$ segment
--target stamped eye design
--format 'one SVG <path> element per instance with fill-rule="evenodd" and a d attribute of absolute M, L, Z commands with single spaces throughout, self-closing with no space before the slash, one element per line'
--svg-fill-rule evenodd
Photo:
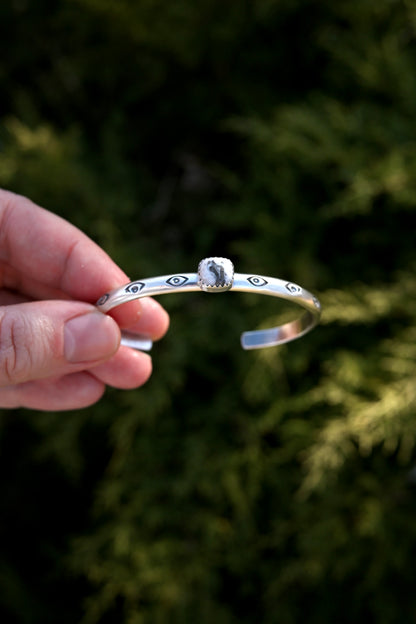
<path fill-rule="evenodd" d="M 286 288 L 292 295 L 301 294 L 302 290 L 302 289 L 299 285 L 292 283 L 288 283 L 286 284 Z"/>
<path fill-rule="evenodd" d="M 254 286 L 257 287 L 261 287 L 267 284 L 268 282 L 264 278 L 257 276 L 252 276 L 248 278 L 248 282 Z"/>
<path fill-rule="evenodd" d="M 125 289 L 125 292 L 131 294 L 135 294 L 139 292 L 143 289 L 145 285 L 143 282 L 138 281 L 130 283 Z"/>
<path fill-rule="evenodd" d="M 188 278 L 184 276 L 179 275 L 175 275 L 171 277 L 165 282 L 171 286 L 176 287 L 182 286 L 184 284 L 188 281 Z"/>
<path fill-rule="evenodd" d="M 103 295 L 102 295 L 98 301 L 97 301 L 96 305 L 99 306 L 104 305 L 109 298 L 109 294 L 107 293 Z"/>

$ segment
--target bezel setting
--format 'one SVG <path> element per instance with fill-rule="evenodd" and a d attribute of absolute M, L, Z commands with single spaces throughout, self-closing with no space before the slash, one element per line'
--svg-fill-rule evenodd
<path fill-rule="evenodd" d="M 216 293 L 223 292 L 230 290 L 233 284 L 234 278 L 234 266 L 230 259 L 219 257 L 209 257 L 204 259 L 199 263 L 198 270 L 198 285 L 203 291 Z"/>

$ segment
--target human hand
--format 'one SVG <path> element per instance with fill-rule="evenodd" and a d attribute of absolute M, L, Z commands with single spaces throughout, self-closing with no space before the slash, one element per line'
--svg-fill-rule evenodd
<path fill-rule="evenodd" d="M 28 199 L 0 189 L 0 407 L 8 408 L 21 407 L 43 410 L 65 410 L 85 407 L 94 403 L 101 397 L 107 385 L 125 389 L 138 387 L 147 381 L 151 373 L 151 359 L 148 355 L 120 345 L 120 328 L 146 335 L 155 340 L 163 336 L 169 325 L 168 315 L 156 301 L 146 298 L 123 305 L 113 311 L 110 316 L 100 313 L 93 304 L 102 294 L 130 280 L 104 251 L 78 229 L 61 218 L 37 206 Z"/>

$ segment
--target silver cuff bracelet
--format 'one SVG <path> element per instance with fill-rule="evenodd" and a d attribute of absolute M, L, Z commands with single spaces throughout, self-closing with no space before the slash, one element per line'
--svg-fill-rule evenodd
<path fill-rule="evenodd" d="M 200 261 L 197 273 L 189 273 L 173 274 L 134 281 L 103 295 L 95 304 L 101 311 L 106 312 L 117 306 L 136 299 L 148 296 L 156 296 L 173 293 L 203 291 L 211 293 L 219 293 L 227 291 L 239 291 L 267 295 L 293 302 L 304 309 L 300 317 L 282 325 L 268 329 L 243 332 L 240 345 L 247 350 L 275 346 L 291 341 L 302 336 L 309 331 L 320 321 L 321 305 L 317 298 L 299 285 L 279 279 L 259 275 L 235 273 L 233 264 L 228 258 L 212 257 Z M 141 350 L 151 350 L 152 340 L 142 338 L 130 332 L 122 331 L 122 344 Z"/>

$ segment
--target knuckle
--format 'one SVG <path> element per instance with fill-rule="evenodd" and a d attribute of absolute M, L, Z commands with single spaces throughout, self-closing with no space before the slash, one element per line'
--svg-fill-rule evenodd
<path fill-rule="evenodd" d="M 33 356 L 31 346 L 24 318 L 20 316 L 9 315 L 5 314 L 0 320 L 0 381 L 1 385 L 10 385 L 23 382 L 30 378 L 30 374 L 33 368 Z"/>

